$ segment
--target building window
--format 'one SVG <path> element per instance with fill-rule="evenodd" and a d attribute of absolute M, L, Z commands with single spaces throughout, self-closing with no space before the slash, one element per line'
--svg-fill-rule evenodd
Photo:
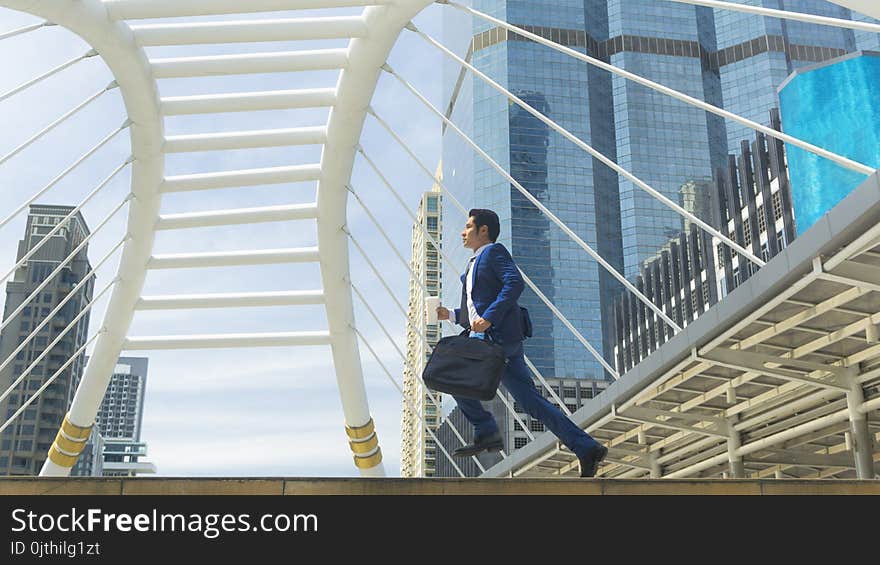
<path fill-rule="evenodd" d="M 532 420 L 529 426 L 531 431 L 536 432 L 543 432 L 544 430 L 544 424 L 541 422 L 536 420 Z"/>
<path fill-rule="evenodd" d="M 586 399 L 590 399 L 594 397 L 593 390 L 592 388 L 582 388 L 581 391 L 582 398 Z"/>
<path fill-rule="evenodd" d="M 767 230 L 766 221 L 766 216 L 764 212 L 764 205 L 758 208 L 757 213 L 758 227 L 759 233 L 763 233 Z"/>
<path fill-rule="evenodd" d="M 576 397 L 576 388 L 573 386 L 566 386 L 562 388 L 564 393 L 563 396 L 568 397 Z"/>
<path fill-rule="evenodd" d="M 514 421 L 514 430 L 517 431 L 523 431 L 523 429 L 519 422 L 520 421 Z"/>
<path fill-rule="evenodd" d="M 785 238 L 784 231 L 779 231 L 776 236 L 777 238 L 778 249 L 782 249 L 786 247 L 786 242 Z"/>
<path fill-rule="evenodd" d="M 428 217 L 426 220 L 427 231 L 428 230 L 433 232 L 437 231 L 438 227 L 438 218 L 436 217 Z"/>
<path fill-rule="evenodd" d="M 746 247 L 750 246 L 752 237 L 750 221 L 743 222 L 744 241 L 743 246 Z"/>
<path fill-rule="evenodd" d="M 573 413 L 574 412 L 577 410 L 577 406 L 575 404 L 567 403 L 566 402 L 566 406 L 569 411 Z"/>
<path fill-rule="evenodd" d="M 710 294 L 709 296 L 709 285 L 708 281 L 703 281 L 702 284 L 702 292 L 704 301 L 704 305 L 709 303 Z"/>
<path fill-rule="evenodd" d="M 514 449 L 518 449 L 523 447 L 528 444 L 528 439 L 526 438 L 521 437 L 517 437 L 515 438 L 514 439 Z"/>
<path fill-rule="evenodd" d="M 778 191 L 772 195 L 772 201 L 774 220 L 779 220 L 783 215 L 782 204 L 780 194 Z"/>

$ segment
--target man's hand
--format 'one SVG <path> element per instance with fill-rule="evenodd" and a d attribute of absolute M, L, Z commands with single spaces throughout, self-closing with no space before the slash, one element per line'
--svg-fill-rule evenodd
<path fill-rule="evenodd" d="M 446 308 L 442 306 L 438 306 L 436 310 L 437 314 L 439 320 L 446 320 L 450 319 L 450 311 Z"/>
<path fill-rule="evenodd" d="M 472 331 L 479 332 L 484 332 L 491 327 L 492 323 L 481 317 L 477 317 L 472 323 L 471 327 Z"/>

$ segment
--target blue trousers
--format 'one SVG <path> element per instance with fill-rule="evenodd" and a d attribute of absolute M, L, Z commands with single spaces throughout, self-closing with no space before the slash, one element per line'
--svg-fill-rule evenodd
<path fill-rule="evenodd" d="M 591 436 L 577 426 L 558 408 L 542 396 L 536 388 L 524 359 L 522 342 L 505 347 L 508 353 L 508 363 L 501 384 L 514 398 L 531 417 L 539 420 L 560 439 L 562 443 L 578 456 L 582 457 L 599 444 Z M 483 408 L 479 400 L 454 397 L 458 405 L 469 422 L 475 427 L 475 437 L 485 437 L 498 431 L 498 427 L 491 413 Z"/>

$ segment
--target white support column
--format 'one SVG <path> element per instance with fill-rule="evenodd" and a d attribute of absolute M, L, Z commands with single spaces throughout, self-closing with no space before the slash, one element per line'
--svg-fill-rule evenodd
<path fill-rule="evenodd" d="M 650 479 L 659 479 L 663 477 L 662 467 L 658 459 L 657 453 L 651 453 L 649 460 L 651 469 L 650 472 Z"/>
<path fill-rule="evenodd" d="M 852 377 L 850 391 L 846 393 L 847 406 L 851 429 L 852 448 L 858 479 L 873 479 L 875 475 L 873 459 L 873 441 L 867 425 L 867 415 L 861 408 L 865 401 L 863 389 L 856 379 Z"/>
<path fill-rule="evenodd" d="M 124 245 L 119 268 L 120 280 L 113 288 L 104 321 L 105 332 L 100 333 L 69 412 L 61 426 L 68 437 L 79 438 L 82 433 L 87 434 L 94 420 L 121 349 L 122 343 L 132 318 L 134 305 L 139 297 L 146 274 L 144 267 L 151 251 L 159 205 L 158 187 L 161 181 L 164 164 L 161 148 L 163 136 L 159 107 L 158 90 L 146 56 L 128 28 L 109 18 L 106 5 L 99 0 L 43 0 L 39 2 L 28 0 L 3 0 L 3 6 L 38 16 L 62 26 L 77 34 L 98 53 L 111 72 L 120 89 L 127 114 L 132 123 L 130 129 L 132 153 L 135 160 L 132 167 L 132 193 L 134 197 L 129 206 L 128 231 L 130 236 Z M 39 474 L 47 476 L 67 476 L 74 462 L 66 460 L 58 462 L 48 458 Z"/>
<path fill-rule="evenodd" d="M 431 0 L 403 0 L 393 5 L 368 8 L 362 13 L 370 32 L 366 37 L 353 39 L 349 45 L 346 69 L 341 72 L 337 88 L 336 105 L 331 109 L 321 164 L 321 177 L 318 184 L 317 201 L 319 211 L 318 246 L 320 250 L 322 283 L 327 299 L 326 307 L 335 369 L 347 431 L 352 440 L 362 439 L 351 434 L 362 435 L 373 428 L 364 384 L 354 320 L 352 294 L 349 282 L 349 260 L 348 237 L 343 229 L 346 225 L 348 191 L 356 150 L 365 119 L 365 112 L 374 93 L 381 68 L 404 26 L 425 7 L 431 4 Z M 355 451 L 356 442 L 351 445 L 355 456 L 354 461 L 363 476 L 385 476 L 377 441 L 373 454 Z"/>
<path fill-rule="evenodd" d="M 727 446 L 729 461 L 729 476 L 736 479 L 745 478 L 745 469 L 742 455 L 738 453 L 741 446 L 741 442 L 740 433 L 735 429 L 736 417 L 728 419 L 728 437 Z"/>

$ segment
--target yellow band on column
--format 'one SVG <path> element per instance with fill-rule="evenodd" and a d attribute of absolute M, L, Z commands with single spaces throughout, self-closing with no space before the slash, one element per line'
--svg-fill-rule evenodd
<path fill-rule="evenodd" d="M 54 463 L 62 467 L 72 468 L 77 461 L 78 455 L 67 455 L 60 452 L 57 446 L 53 445 L 49 451 L 49 459 Z"/>
<path fill-rule="evenodd" d="M 353 453 L 358 454 L 363 454 L 371 452 L 379 445 L 378 437 L 375 433 L 365 441 L 355 442 L 354 441 L 348 442 Z"/>
<path fill-rule="evenodd" d="M 357 468 L 364 469 L 372 468 L 380 464 L 382 460 L 381 448 L 372 455 L 364 457 L 354 456 L 354 462 Z"/>
<path fill-rule="evenodd" d="M 86 444 L 86 440 L 78 441 L 74 441 L 70 439 L 60 429 L 54 441 L 54 445 L 66 452 L 73 454 L 77 454 L 81 452 Z"/>
<path fill-rule="evenodd" d="M 346 432 L 349 438 L 356 440 L 360 440 L 368 438 L 372 434 L 374 433 L 374 423 L 372 417 L 367 423 L 359 427 L 355 427 L 345 426 Z"/>
<path fill-rule="evenodd" d="M 87 439 L 90 435 L 93 424 L 86 427 L 77 426 L 70 421 L 68 412 L 63 421 L 61 428 L 66 436 L 73 439 Z"/>

